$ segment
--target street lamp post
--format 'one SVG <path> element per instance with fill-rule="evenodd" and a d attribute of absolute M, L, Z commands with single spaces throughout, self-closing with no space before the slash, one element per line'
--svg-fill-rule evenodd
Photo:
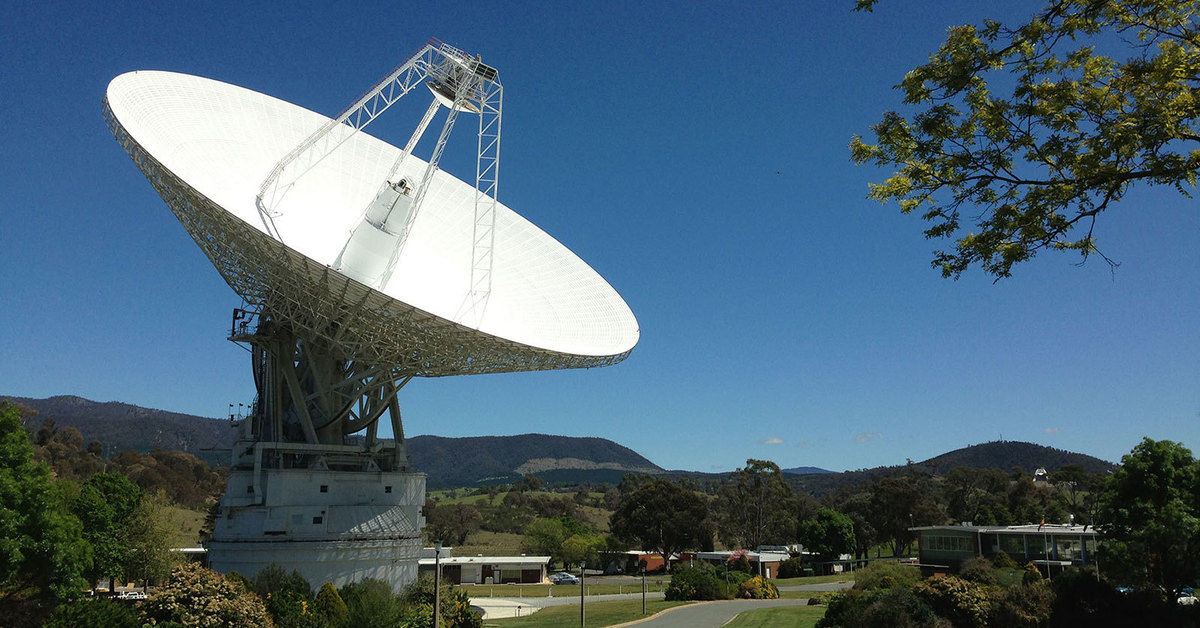
<path fill-rule="evenodd" d="M 581 560 L 580 565 L 580 624 L 581 628 L 585 627 L 585 610 L 584 606 L 585 598 L 585 561 Z"/>
<path fill-rule="evenodd" d="M 639 561 L 639 565 L 641 573 L 642 595 L 642 612 L 645 616 L 647 612 L 646 607 L 646 591 L 645 568 L 645 561 Z"/>
<path fill-rule="evenodd" d="M 441 541 L 436 541 L 434 545 L 435 553 L 435 588 L 434 613 L 434 628 L 439 628 L 440 624 L 440 551 L 442 547 Z"/>

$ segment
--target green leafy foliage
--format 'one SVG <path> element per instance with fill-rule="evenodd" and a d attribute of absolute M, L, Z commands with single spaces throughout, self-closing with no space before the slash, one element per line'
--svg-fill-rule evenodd
<path fill-rule="evenodd" d="M 297 571 L 293 571 L 289 574 L 277 565 L 272 564 L 260 570 L 256 575 L 254 581 L 255 591 L 263 600 L 268 611 L 277 625 L 283 628 L 295 628 L 322 625 L 325 619 L 315 613 L 315 601 L 312 594 L 310 583 Z"/>
<path fill-rule="evenodd" d="M 770 461 L 748 459 L 745 467 L 738 469 L 722 487 L 714 506 L 718 533 L 723 544 L 729 547 L 756 548 L 761 545 L 778 545 L 790 543 L 795 535 L 797 522 L 811 515 L 818 508 L 810 496 L 794 494 L 784 477 L 778 465 Z"/>
<path fill-rule="evenodd" d="M 694 567 L 679 567 L 672 573 L 670 582 L 665 591 L 665 597 L 667 601 L 684 600 L 718 600 L 731 598 L 731 590 L 725 579 L 725 575 L 709 565 L 701 564 Z"/>
<path fill-rule="evenodd" d="M 401 628 L 432 628 L 432 614 L 435 602 L 435 584 L 433 578 L 427 576 L 418 579 L 404 588 L 398 597 L 405 608 L 400 624 Z M 442 585 L 440 595 L 441 621 L 446 628 L 482 628 L 482 619 L 470 609 L 469 598 L 464 590 L 452 588 L 447 585 Z"/>
<path fill-rule="evenodd" d="M 550 555 L 552 562 L 562 558 L 562 547 L 567 535 L 562 522 L 557 519 L 538 519 L 527 525 L 524 531 L 525 536 L 524 547 L 528 553 L 536 555 Z"/>
<path fill-rule="evenodd" d="M 830 508 L 820 508 L 814 518 L 800 522 L 799 538 L 807 551 L 814 552 L 825 558 L 835 558 L 839 555 L 853 550 L 855 546 L 854 523 L 850 517 Z"/>
<path fill-rule="evenodd" d="M 712 544 L 712 528 L 708 521 L 709 511 L 704 499 L 694 492 L 666 479 L 657 478 L 642 483 L 628 492 L 624 490 L 610 519 L 610 528 L 614 536 L 637 545 L 641 549 L 653 549 L 665 558 L 679 551 L 689 549 L 701 549 Z"/>
<path fill-rule="evenodd" d="M 908 588 L 920 581 L 920 571 L 917 567 L 893 562 L 875 562 L 856 572 L 854 589 L 865 590 L 885 589 L 898 586 Z"/>
<path fill-rule="evenodd" d="M 315 613 L 321 616 L 331 628 L 344 628 L 348 625 L 349 617 L 348 607 L 340 595 L 335 585 L 330 582 L 325 582 L 316 595 L 314 606 Z"/>
<path fill-rule="evenodd" d="M 913 587 L 913 592 L 931 606 L 938 615 L 949 619 L 954 626 L 965 628 L 982 628 L 986 626 L 992 607 L 987 590 L 982 586 L 955 576 L 946 576 L 922 581 Z"/>
<path fill-rule="evenodd" d="M 797 556 L 786 559 L 781 562 L 779 567 L 778 578 L 783 579 L 799 577 L 804 575 L 803 571 L 804 567 L 801 557 Z"/>
<path fill-rule="evenodd" d="M 1146 438 L 1122 459 L 1122 464 L 1109 479 L 1100 501 L 1101 531 L 1113 542 L 1109 554 L 1128 575 L 1140 574 L 1142 582 L 1151 582 L 1177 595 L 1182 586 L 1195 583 L 1200 576 L 1200 464 L 1182 444 L 1169 441 L 1156 441 Z"/>
<path fill-rule="evenodd" d="M 816 628 L 922 628 L 939 625 L 939 618 L 930 606 L 909 587 L 896 586 L 888 588 L 862 590 L 857 588 L 830 596 L 825 616 L 816 623 Z"/>
<path fill-rule="evenodd" d="M 348 610 L 348 625 L 357 628 L 394 628 L 400 621 L 404 611 L 401 601 L 393 592 L 389 583 L 377 579 L 368 579 L 358 583 L 347 584 L 340 592 Z"/>
<path fill-rule="evenodd" d="M 66 480 L 54 481 L 46 464 L 34 462 L 32 444 L 21 424 L 18 408 L 7 403 L 0 403 L 0 617 L 5 617 L 8 624 L 18 626 L 35 624 L 49 612 L 51 604 L 58 600 L 68 599 L 82 589 L 82 574 L 91 565 L 90 547 L 83 539 L 83 528 L 78 518 L 70 511 L 68 506 L 73 486 Z"/>
<path fill-rule="evenodd" d="M 44 628 L 83 628 L 87 627 L 106 628 L 140 628 L 142 624 L 137 613 L 131 606 L 104 598 L 83 598 L 64 603 L 55 608 Z"/>
<path fill-rule="evenodd" d="M 850 146 L 853 161 L 896 168 L 891 177 L 870 187 L 869 197 L 883 202 L 896 201 L 903 213 L 918 212 L 928 223 L 926 237 L 954 239 L 954 248 L 935 252 L 932 263 L 945 277 L 956 277 L 973 265 L 998 278 L 1009 277 L 1014 266 L 1045 250 L 1078 251 L 1084 258 L 1101 253 L 1094 230 L 1099 216 L 1123 198 L 1133 184 L 1170 185 L 1186 196 L 1196 186 L 1200 157 L 1200 39 L 1196 38 L 1198 2 L 1167 0 L 1108 1 L 1053 0 L 1024 24 L 1008 25 L 995 21 L 953 27 L 929 62 L 913 69 L 897 86 L 912 113 L 887 112 L 873 128 L 873 143 L 854 136 Z M 964 213 L 973 217 L 974 225 L 963 225 Z M 869 9 L 874 0 L 860 0 L 859 7 Z"/>
<path fill-rule="evenodd" d="M 423 511 L 426 521 L 424 532 L 426 539 L 430 541 L 440 541 L 455 546 L 460 546 L 466 543 L 469 535 L 480 529 L 483 521 L 483 517 L 479 510 L 468 504 L 456 504 L 438 505 L 427 498 Z"/>
<path fill-rule="evenodd" d="M 87 575 L 93 583 L 102 578 L 119 578 L 127 573 L 131 557 L 131 551 L 125 533 L 135 513 L 142 504 L 143 492 L 123 475 L 116 473 L 99 473 L 88 479 L 81 488 L 78 498 L 74 501 L 72 509 L 83 525 L 83 537 L 92 546 L 93 564 Z"/>

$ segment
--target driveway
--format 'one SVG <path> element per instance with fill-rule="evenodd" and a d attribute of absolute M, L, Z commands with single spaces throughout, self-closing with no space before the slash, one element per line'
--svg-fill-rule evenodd
<path fill-rule="evenodd" d="M 805 606 L 808 600 L 800 599 L 782 599 L 780 600 L 737 600 L 700 603 L 674 608 L 649 619 L 627 623 L 621 626 L 635 626 L 639 628 L 720 628 L 742 612 L 765 608 L 789 606 Z"/>
<path fill-rule="evenodd" d="M 836 582 L 816 584 L 781 586 L 777 588 L 781 591 L 801 591 L 816 592 L 839 591 L 850 589 L 854 586 L 854 581 L 839 581 Z"/>

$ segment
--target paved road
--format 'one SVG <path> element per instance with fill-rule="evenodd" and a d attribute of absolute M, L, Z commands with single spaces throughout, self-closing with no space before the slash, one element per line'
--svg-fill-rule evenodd
<path fill-rule="evenodd" d="M 751 605 L 752 609 L 775 605 L 805 605 L 807 600 L 772 600 L 766 601 L 738 600 L 695 605 L 686 608 L 706 609 L 715 605 L 720 608 L 693 611 L 682 609 L 671 611 L 658 618 L 636 624 L 640 627 L 645 626 L 652 628 L 687 628 L 694 625 L 700 628 L 711 625 L 718 628 L 742 610 L 736 610 L 737 605 Z M 551 606 L 578 605 L 579 596 L 560 595 L 552 597 L 524 597 L 520 598 L 502 597 L 480 597 L 471 599 L 472 604 L 486 610 L 486 619 L 526 615 L 539 609 Z M 846 590 L 854 585 L 852 581 L 815 584 L 783 586 L 778 588 L 782 591 L 803 591 L 814 592 Z M 588 595 L 585 604 L 607 601 L 641 599 L 641 592 L 626 594 Z M 702 617 L 715 612 L 715 617 L 725 617 L 716 624 L 679 622 L 670 616 L 678 613 L 684 613 L 683 617 L 690 618 L 696 612 Z M 647 592 L 646 599 L 660 599 L 665 595 L 660 592 Z M 659 625 L 659 619 L 666 622 Z M 736 609 L 730 614 L 729 608 Z"/>
<path fill-rule="evenodd" d="M 649 619 L 631 624 L 640 628 L 719 628 L 727 623 L 740 613 L 750 610 L 784 606 L 803 606 L 807 604 L 807 600 L 799 599 L 792 600 L 782 599 L 780 600 L 737 600 L 695 604 L 676 608 Z"/>
<path fill-rule="evenodd" d="M 801 585 L 779 586 L 779 591 L 807 591 L 811 592 L 834 591 L 840 591 L 849 589 L 854 585 L 854 581 L 840 581 L 828 583 Z"/>

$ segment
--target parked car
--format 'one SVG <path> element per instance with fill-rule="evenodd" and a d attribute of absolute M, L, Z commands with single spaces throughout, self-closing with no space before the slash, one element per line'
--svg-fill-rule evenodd
<path fill-rule="evenodd" d="M 549 577 L 550 581 L 555 585 L 572 584 L 580 584 L 580 579 L 572 574 L 565 572 L 557 572 Z"/>

